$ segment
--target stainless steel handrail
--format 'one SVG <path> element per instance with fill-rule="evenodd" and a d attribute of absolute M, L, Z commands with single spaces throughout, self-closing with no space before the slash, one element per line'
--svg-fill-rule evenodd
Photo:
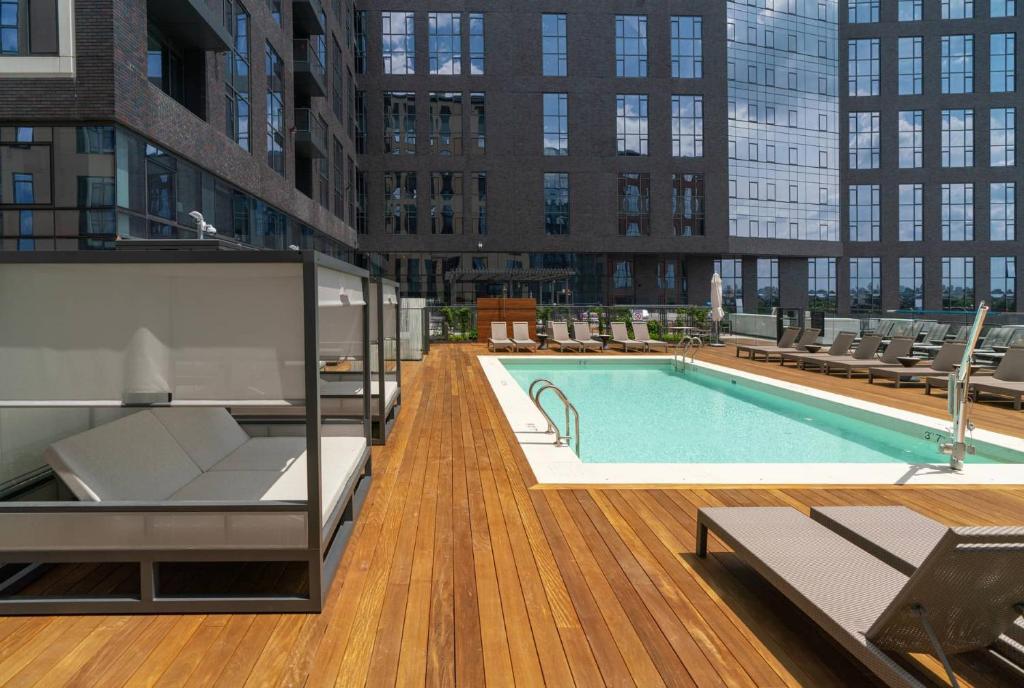
<path fill-rule="evenodd" d="M 681 370 L 685 372 L 688 355 L 691 363 L 695 360 L 695 350 L 704 344 L 699 337 L 683 337 L 677 342 L 673 356 L 673 363 L 678 371 L 680 368 L 679 363 L 681 362 Z M 681 357 L 679 351 L 682 347 L 682 352 Z"/>
<path fill-rule="evenodd" d="M 531 383 L 528 393 L 532 401 L 545 418 L 549 426 L 547 432 L 554 432 L 556 436 L 554 444 L 558 446 L 563 446 L 563 440 L 574 440 L 576 454 L 580 457 L 580 443 L 579 414 L 577 409 L 568 399 L 562 390 L 548 379 L 537 379 Z M 546 390 L 552 390 L 562 403 L 565 410 L 565 433 L 561 431 L 551 418 L 540 402 L 540 397 Z M 573 420 L 573 434 L 569 435 L 570 421 Z"/>

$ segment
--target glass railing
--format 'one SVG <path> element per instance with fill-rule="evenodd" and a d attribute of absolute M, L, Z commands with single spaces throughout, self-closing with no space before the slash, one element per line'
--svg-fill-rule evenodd
<path fill-rule="evenodd" d="M 305 69 L 310 72 L 322 83 L 325 78 L 325 67 L 318 54 L 313 41 L 306 39 L 295 39 L 293 42 L 293 53 L 295 64 L 295 70 L 298 71 Z"/>

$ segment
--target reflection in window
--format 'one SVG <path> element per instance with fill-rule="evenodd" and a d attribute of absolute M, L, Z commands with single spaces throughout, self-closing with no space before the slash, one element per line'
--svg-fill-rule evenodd
<path fill-rule="evenodd" d="M 973 12 L 974 0 L 941 0 L 941 19 L 964 19 L 973 17 Z"/>
<path fill-rule="evenodd" d="M 470 74 L 477 75 L 485 74 L 485 30 L 484 15 L 481 13 L 470 13 L 469 18 L 469 42 Z"/>
<path fill-rule="evenodd" d="M 879 10 L 880 0 L 848 0 L 848 23 L 875 23 L 879 21 Z"/>
<path fill-rule="evenodd" d="M 837 283 L 836 272 L 837 258 L 808 258 L 808 310 L 822 310 L 834 313 L 837 309 Z"/>
<path fill-rule="evenodd" d="M 990 0 L 990 16 L 994 18 L 1011 17 L 1016 16 L 1016 0 Z"/>
<path fill-rule="evenodd" d="M 924 309 L 923 294 L 923 257 L 900 257 L 898 267 L 898 308 L 902 310 L 920 310 Z"/>
<path fill-rule="evenodd" d="M 868 96 L 879 95 L 879 86 L 880 60 L 879 58 L 880 41 L 876 38 L 848 40 L 848 96 Z"/>
<path fill-rule="evenodd" d="M 237 0 L 226 0 L 225 13 L 229 20 L 227 27 L 233 38 L 231 49 L 224 54 L 225 94 L 225 130 L 229 138 L 236 142 L 245 150 L 249 150 L 250 84 L 249 14 Z"/>
<path fill-rule="evenodd" d="M 1017 311 L 1016 286 L 1016 258 L 1012 256 L 1002 257 L 996 256 L 990 258 L 990 304 L 993 311 L 1012 312 Z"/>
<path fill-rule="evenodd" d="M 385 11 L 381 13 L 383 68 L 385 74 L 415 74 L 415 43 L 414 12 Z"/>
<path fill-rule="evenodd" d="M 1015 107 L 1007 108 L 992 108 L 990 112 L 990 165 L 994 167 L 1010 167 L 1015 166 Z"/>
<path fill-rule="evenodd" d="M 542 76 L 567 76 L 567 26 L 565 14 L 543 14 L 541 19 L 542 25 Z"/>
<path fill-rule="evenodd" d="M 544 173 L 544 215 L 545 233 L 549 235 L 569 234 L 570 207 L 569 202 L 569 175 L 565 173 Z"/>
<path fill-rule="evenodd" d="M 354 14 L 354 41 L 352 44 L 354 66 L 357 73 L 362 74 L 366 72 L 367 62 L 367 38 L 368 12 L 365 10 L 356 10 Z"/>
<path fill-rule="evenodd" d="M 463 151 L 462 146 L 463 128 L 462 95 L 459 91 L 445 93 L 430 93 L 430 136 L 429 143 L 431 152 L 444 156 L 461 155 Z"/>
<path fill-rule="evenodd" d="M 974 214 L 973 183 L 950 183 L 941 185 L 941 224 L 943 241 L 970 241 L 974 239 Z"/>
<path fill-rule="evenodd" d="M 737 301 L 743 299 L 742 276 L 742 258 L 722 258 L 713 261 L 713 270 L 722 278 L 723 306 L 727 311 L 737 311 Z"/>
<path fill-rule="evenodd" d="M 643 15 L 617 15 L 615 19 L 616 33 L 616 77 L 647 77 L 647 17 Z"/>
<path fill-rule="evenodd" d="M 973 110 L 968 109 L 942 110 L 941 149 L 941 161 L 942 167 L 969 167 L 974 165 L 973 150 L 974 139 L 973 126 Z"/>
<path fill-rule="evenodd" d="M 898 236 L 899 241 L 921 241 L 923 237 L 923 184 L 900 184 L 898 188 L 899 199 L 899 213 Z"/>
<path fill-rule="evenodd" d="M 385 92 L 383 96 L 384 120 L 384 152 L 395 155 L 414 155 L 416 148 L 416 97 L 414 92 Z"/>
<path fill-rule="evenodd" d="M 463 203 L 462 174 L 457 172 L 432 172 L 431 177 L 431 234 L 462 234 Z"/>
<path fill-rule="evenodd" d="M 854 169 L 878 169 L 880 160 L 880 145 L 879 112 L 853 112 L 848 115 L 849 123 L 849 168 Z"/>
<path fill-rule="evenodd" d="M 616 95 L 616 109 L 617 151 L 619 155 L 648 155 L 648 95 Z"/>
<path fill-rule="evenodd" d="M 876 313 L 881 310 L 880 283 L 880 258 L 874 257 L 854 257 L 849 260 L 850 300 L 850 313 Z"/>
<path fill-rule="evenodd" d="M 922 61 L 922 50 L 923 38 L 919 36 L 899 37 L 898 42 L 898 95 L 914 95 L 921 94 L 923 70 Z"/>
<path fill-rule="evenodd" d="M 84 154 L 109 154 L 114 152 L 115 145 L 114 130 L 113 126 L 82 126 L 76 128 L 76 152 Z"/>
<path fill-rule="evenodd" d="M 672 155 L 676 157 L 703 157 L 703 101 L 702 96 L 687 95 L 672 95 Z"/>
<path fill-rule="evenodd" d="M 384 174 L 384 191 L 385 197 L 384 228 L 386 233 L 397 234 L 417 234 L 417 197 L 416 172 L 389 172 Z"/>
<path fill-rule="evenodd" d="M 479 235 L 487 235 L 487 172 L 472 172 L 470 176 L 471 184 L 469 196 L 470 208 L 470 232 Z"/>
<path fill-rule="evenodd" d="M 671 21 L 671 54 L 672 74 L 673 78 L 686 78 L 691 79 L 702 78 L 702 16 L 672 16 Z"/>
<path fill-rule="evenodd" d="M 923 0 L 898 0 L 898 21 L 904 22 L 907 21 L 920 21 L 922 18 L 922 6 Z"/>
<path fill-rule="evenodd" d="M 779 306 L 779 265 L 778 258 L 758 258 L 756 262 L 757 296 L 756 313 L 770 313 L 772 309 Z"/>
<path fill-rule="evenodd" d="M 898 115 L 898 140 L 899 168 L 920 168 L 923 163 L 923 112 L 919 110 L 912 111 L 900 111 Z"/>
<path fill-rule="evenodd" d="M 544 93 L 543 98 L 543 138 L 544 156 L 561 156 L 568 155 L 568 95 L 564 93 Z"/>
<path fill-rule="evenodd" d="M 15 204 L 35 204 L 34 181 L 32 173 L 18 172 L 14 172 L 12 177 L 13 191 L 13 200 Z"/>
<path fill-rule="evenodd" d="M 646 235 L 650 233 L 650 173 L 628 173 L 620 172 L 618 176 L 618 219 L 619 235 L 634 236 Z"/>
<path fill-rule="evenodd" d="M 973 92 L 973 51 L 974 39 L 973 35 L 953 35 L 941 37 L 941 92 L 945 94 L 968 93 Z"/>
<path fill-rule="evenodd" d="M 848 190 L 849 196 L 849 241 L 868 241 L 877 242 L 880 238 L 880 188 L 878 184 L 872 185 L 851 185 Z"/>
<path fill-rule="evenodd" d="M 285 146 L 283 133 L 285 129 L 284 86 L 284 76 L 283 61 L 268 41 L 266 46 L 265 57 L 265 74 L 267 82 L 267 149 L 268 165 L 280 174 L 285 175 Z"/>
<path fill-rule="evenodd" d="M 461 75 L 461 14 L 449 12 L 429 12 L 428 17 L 429 38 L 428 42 L 430 74 Z"/>
<path fill-rule="evenodd" d="M 1015 241 L 1015 196 L 1016 186 L 1015 182 L 995 182 L 990 184 L 990 241 Z"/>
<path fill-rule="evenodd" d="M 1000 33 L 990 35 L 990 92 L 1015 92 L 1015 33 Z"/>
<path fill-rule="evenodd" d="M 704 174 L 673 174 L 673 189 L 672 198 L 673 226 L 676 236 L 699 236 L 705 234 L 704 179 Z"/>
<path fill-rule="evenodd" d="M 474 146 L 481 151 L 485 150 L 486 146 L 487 127 L 486 126 L 486 98 L 484 93 L 470 93 L 470 146 Z"/>
<path fill-rule="evenodd" d="M 115 203 L 115 185 L 113 177 L 88 176 L 77 176 L 78 197 L 77 202 L 78 206 L 83 208 L 112 207 Z"/>
<path fill-rule="evenodd" d="M 19 11 L 20 0 L 0 0 L 0 55 L 19 55 L 19 27 L 22 21 Z"/>
<path fill-rule="evenodd" d="M 656 288 L 666 290 L 675 290 L 676 286 L 676 269 L 677 261 L 673 259 L 668 260 L 659 260 L 656 264 Z"/>
<path fill-rule="evenodd" d="M 633 265 L 631 260 L 626 259 L 614 261 L 612 273 L 614 289 L 631 289 L 633 286 Z"/>
<path fill-rule="evenodd" d="M 974 291 L 974 257 L 942 257 L 942 305 L 944 310 L 973 310 L 975 306 Z"/>

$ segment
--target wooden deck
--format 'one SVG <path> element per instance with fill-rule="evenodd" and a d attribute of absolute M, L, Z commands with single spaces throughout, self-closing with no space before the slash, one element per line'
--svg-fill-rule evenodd
<path fill-rule="evenodd" d="M 651 686 L 874 686 L 872 678 L 788 603 L 715 541 L 707 561 L 693 558 L 695 510 L 702 505 L 740 505 L 905 504 L 950 524 L 1024 523 L 1024 488 L 746 488 L 669 489 L 623 488 L 538 489 L 475 359 L 485 348 L 477 345 L 443 345 L 403 371 L 403 412 L 386 448 L 375 448 L 375 483 L 332 589 L 326 612 L 320 615 L 252 615 L 0 618 L 0 686 L 390 686 L 394 685 Z M 739 366 L 939 415 L 945 403 L 912 389 L 895 390 L 740 361 Z M 1021 685 L 986 658 L 972 655 L 955 660 L 966 686 Z M 1022 413 L 978 405 L 980 425 L 1024 436 Z M 943 686 L 939 664 L 928 658 L 914 658 L 911 666 Z M 730 350 L 705 351 L 700 355 L 736 365 Z"/>

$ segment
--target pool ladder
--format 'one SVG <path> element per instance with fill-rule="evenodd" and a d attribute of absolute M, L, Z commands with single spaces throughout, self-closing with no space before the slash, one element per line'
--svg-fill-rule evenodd
<path fill-rule="evenodd" d="M 546 432 L 555 434 L 554 446 L 567 446 L 569 439 L 574 441 L 576 455 L 580 456 L 580 443 L 579 414 L 576 408 L 568 399 L 562 390 L 548 379 L 538 378 L 530 384 L 528 394 L 531 400 L 544 417 L 548 425 Z M 540 397 L 546 390 L 552 390 L 562 403 L 565 411 L 565 433 L 561 431 L 540 403 Z M 573 433 L 569 435 L 571 420 L 573 424 Z"/>
<path fill-rule="evenodd" d="M 673 367 L 680 372 L 685 372 L 688 358 L 691 364 L 695 359 L 695 351 L 702 346 L 702 340 L 698 337 L 685 337 L 679 340 L 674 348 L 673 359 Z"/>

